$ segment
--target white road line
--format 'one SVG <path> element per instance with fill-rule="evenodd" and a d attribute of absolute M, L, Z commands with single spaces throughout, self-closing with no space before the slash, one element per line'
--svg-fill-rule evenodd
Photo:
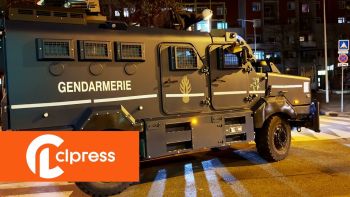
<path fill-rule="evenodd" d="M 16 182 L 14 183 L 0 183 L 0 189 L 11 189 L 26 188 L 39 187 L 37 188 L 51 186 L 53 187 L 56 186 L 63 186 L 70 185 L 74 185 L 74 183 L 62 182 L 27 182 Z"/>
<path fill-rule="evenodd" d="M 228 183 L 233 190 L 237 195 L 238 196 L 251 196 L 251 195 L 241 183 L 241 182 L 234 177 L 226 168 L 218 159 L 212 159 L 211 162 L 213 167 L 215 167 L 215 170 L 218 175 L 227 183 Z"/>
<path fill-rule="evenodd" d="M 157 98 L 157 94 L 151 94 L 147 95 L 142 95 L 132 96 L 120 97 L 110 98 L 98 99 L 94 99 L 94 103 L 98 103 L 115 102 L 122 101 L 133 100 L 144 99 L 153 98 Z"/>
<path fill-rule="evenodd" d="M 191 163 L 184 165 L 184 174 L 186 183 L 185 194 L 186 197 L 196 197 L 197 195 L 195 180 L 193 172 L 192 163 Z"/>
<path fill-rule="evenodd" d="M 205 173 L 206 178 L 208 182 L 210 192 L 213 197 L 222 197 L 224 196 L 220 186 L 212 164 L 210 161 L 202 161 L 202 165 Z"/>
<path fill-rule="evenodd" d="M 341 121 L 334 120 L 328 119 L 323 119 L 320 121 L 324 122 L 337 124 L 344 125 L 350 125 L 350 120 L 349 122 Z"/>
<path fill-rule="evenodd" d="M 338 130 L 340 129 L 329 128 L 329 130 L 333 132 L 339 136 L 341 137 L 339 138 L 350 138 L 350 132 L 348 131 Z"/>
<path fill-rule="evenodd" d="M 88 104 L 92 103 L 91 99 L 87 100 L 78 100 L 72 101 L 54 102 L 42 103 L 24 104 L 19 104 L 11 105 L 11 109 L 23 109 L 34 108 L 51 107 L 65 106 L 72 105 Z"/>
<path fill-rule="evenodd" d="M 337 120 L 342 121 L 346 121 L 350 122 L 350 118 L 342 117 L 322 117 L 321 120 L 326 119 Z"/>
<path fill-rule="evenodd" d="M 73 192 L 74 191 L 65 191 L 63 192 L 55 192 L 39 193 L 30 194 L 16 195 L 6 195 L 6 197 L 60 197 L 71 196 Z"/>
<path fill-rule="evenodd" d="M 246 94 L 249 92 L 245 91 L 226 91 L 222 92 L 214 92 L 213 95 L 218 95 L 216 96 L 223 95 L 235 95 Z"/>
<path fill-rule="evenodd" d="M 270 164 L 254 152 L 242 151 L 243 150 L 238 150 L 233 152 L 246 159 L 254 164 L 264 164 L 262 165 L 257 165 L 271 175 L 277 180 L 290 188 L 296 193 L 300 196 L 307 196 L 298 186 L 294 184 L 286 178 L 284 174 L 283 174 L 277 170 Z"/>
<path fill-rule="evenodd" d="M 163 196 L 165 188 L 166 180 L 166 175 L 167 177 L 166 170 L 164 169 L 160 169 L 162 170 L 159 170 L 153 183 L 152 184 L 151 188 L 148 193 L 148 197 L 154 197 Z"/>
<path fill-rule="evenodd" d="M 287 88 L 285 89 L 296 88 L 301 88 L 304 86 L 299 84 L 297 85 L 272 85 L 271 87 L 276 89 Z"/>
<path fill-rule="evenodd" d="M 203 93 L 193 93 L 191 94 L 166 94 L 165 97 L 168 98 L 175 98 L 190 97 L 203 97 L 206 95 Z"/>

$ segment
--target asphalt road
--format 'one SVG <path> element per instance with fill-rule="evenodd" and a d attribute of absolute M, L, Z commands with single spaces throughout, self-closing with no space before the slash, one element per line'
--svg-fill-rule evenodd
<path fill-rule="evenodd" d="M 193 154 L 149 162 L 142 164 L 142 171 L 144 175 L 141 183 L 132 186 L 118 196 L 220 196 L 327 196 L 350 196 L 350 118 L 333 117 L 321 116 L 321 133 L 315 133 L 304 128 L 301 133 L 293 131 L 292 147 L 288 157 L 281 162 L 271 163 L 266 162 L 256 153 L 254 144 L 238 144 L 229 149 L 217 152 L 209 151 L 204 151 Z M 20 197 L 39 196 L 59 196 L 82 197 L 86 196 L 77 189 L 73 183 L 0 183 L 0 196 L 16 196 Z"/>

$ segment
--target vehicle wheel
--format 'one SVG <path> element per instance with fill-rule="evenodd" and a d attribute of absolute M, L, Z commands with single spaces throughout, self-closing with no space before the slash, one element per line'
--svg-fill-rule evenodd
<path fill-rule="evenodd" d="M 77 187 L 87 194 L 94 197 L 101 197 L 110 196 L 121 193 L 123 191 L 129 187 L 131 183 L 121 182 L 77 182 L 75 183 Z"/>
<path fill-rule="evenodd" d="M 278 116 L 274 116 L 269 118 L 262 129 L 257 130 L 255 133 L 255 140 L 258 153 L 265 159 L 268 161 L 279 161 L 285 158 L 288 154 L 290 148 L 291 140 L 291 128 L 287 121 Z"/>

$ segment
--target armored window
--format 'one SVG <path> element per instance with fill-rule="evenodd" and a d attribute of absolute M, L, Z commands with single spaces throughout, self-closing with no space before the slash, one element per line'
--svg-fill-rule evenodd
<path fill-rule="evenodd" d="M 80 59 L 83 60 L 112 60 L 112 55 L 111 42 L 103 41 L 79 41 L 80 55 Z"/>
<path fill-rule="evenodd" d="M 62 59 L 67 60 L 74 60 L 74 48 L 73 41 L 71 40 L 50 39 L 49 39 L 37 39 L 37 54 L 38 60 L 53 60 L 58 59 L 58 60 Z"/>
<path fill-rule="evenodd" d="M 187 47 L 180 46 L 176 47 L 169 47 L 170 65 L 170 69 L 173 70 L 197 70 L 198 68 L 197 59 L 197 55 L 195 51 L 192 47 Z"/>
<path fill-rule="evenodd" d="M 239 53 L 234 53 L 227 48 L 220 47 L 216 49 L 217 54 L 218 68 L 219 69 L 230 69 L 241 68 L 241 54 Z"/>
<path fill-rule="evenodd" d="M 125 43 L 117 42 L 116 45 L 116 60 L 119 61 L 144 61 L 145 59 L 145 55 L 144 44 L 140 43 Z"/>

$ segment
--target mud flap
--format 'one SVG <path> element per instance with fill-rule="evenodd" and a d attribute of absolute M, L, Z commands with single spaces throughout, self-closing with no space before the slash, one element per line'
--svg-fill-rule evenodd
<path fill-rule="evenodd" d="M 316 132 L 320 132 L 320 128 L 319 113 L 319 102 L 316 100 L 315 100 L 310 104 L 310 108 L 309 119 L 306 125 L 306 127 Z"/>

